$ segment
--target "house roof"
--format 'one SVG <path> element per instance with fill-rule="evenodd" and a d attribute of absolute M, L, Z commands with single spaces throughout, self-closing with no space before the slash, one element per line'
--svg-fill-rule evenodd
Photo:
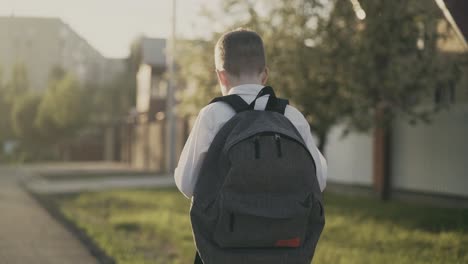
<path fill-rule="evenodd" d="M 154 67 L 162 67 L 162 68 L 166 67 L 166 39 L 154 38 L 142 38 L 142 62 L 146 64 L 150 65 Z"/>
<path fill-rule="evenodd" d="M 435 0 L 438 5 L 441 9 L 445 17 L 454 29 L 459 38 L 464 44 L 468 50 L 468 43 L 467 45 L 468 35 L 468 16 L 465 15 L 468 11 L 468 1 L 458 0 Z"/>
<path fill-rule="evenodd" d="M 452 0 L 445 0 L 445 3 L 447 8 L 450 12 L 451 13 L 454 20 L 457 24 L 462 34 L 464 35 L 465 39 L 468 39 L 468 15 L 467 17 L 468 9 L 468 1 Z"/>

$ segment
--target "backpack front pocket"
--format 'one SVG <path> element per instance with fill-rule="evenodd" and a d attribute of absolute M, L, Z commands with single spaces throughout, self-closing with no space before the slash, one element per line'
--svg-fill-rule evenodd
<path fill-rule="evenodd" d="M 274 198 L 256 197 L 242 198 L 230 196 L 228 199 L 224 198 L 221 204 L 220 213 L 214 233 L 214 240 L 221 248 L 270 248 L 274 247 L 289 248 L 301 247 L 306 237 L 308 221 L 311 208 L 311 203 L 302 203 L 298 201 L 293 201 L 278 197 Z"/>

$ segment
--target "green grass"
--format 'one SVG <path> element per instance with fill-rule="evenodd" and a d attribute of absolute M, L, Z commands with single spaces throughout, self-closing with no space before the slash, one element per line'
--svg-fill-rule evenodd
<path fill-rule="evenodd" d="M 125 179 L 135 176 L 136 177 L 157 177 L 161 175 L 160 173 L 144 171 L 137 171 L 133 172 L 131 171 L 113 172 L 114 171 L 106 172 L 85 172 L 79 171 L 81 172 L 64 172 L 52 173 L 48 172 L 48 173 L 41 174 L 41 177 L 47 180 L 56 181 L 79 180 L 91 180 L 102 179 L 117 178 L 121 177 Z"/>
<path fill-rule="evenodd" d="M 327 194 L 325 199 L 326 225 L 317 249 L 314 263 L 348 264 L 382 263 L 425 263 L 468 263 L 468 210 L 440 209 L 407 205 L 395 202 L 382 203 L 368 198 L 351 198 Z M 55 198 L 59 209 L 89 235 L 103 250 L 120 264 L 173 263 L 192 263 L 194 252 L 193 242 L 188 213 L 190 202 L 172 188 L 162 190 L 141 190 L 113 191 L 97 193 L 85 193 L 73 196 Z"/>

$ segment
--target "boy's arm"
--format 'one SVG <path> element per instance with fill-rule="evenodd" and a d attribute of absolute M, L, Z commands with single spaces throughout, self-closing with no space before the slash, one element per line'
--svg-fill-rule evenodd
<path fill-rule="evenodd" d="M 314 150 L 317 154 L 318 158 L 320 164 L 316 164 L 317 168 L 317 177 L 320 188 L 320 191 L 324 192 L 323 191 L 327 185 L 327 180 L 328 168 L 327 161 L 320 151 L 316 146 L 314 140 L 310 131 L 310 127 L 308 125 L 307 130 L 308 130 L 307 134 L 304 139 L 305 143 L 306 143 L 307 147 L 314 158 L 314 160 L 317 160 L 313 152 Z"/>
<path fill-rule="evenodd" d="M 309 151 L 312 155 L 317 164 L 316 163 L 317 171 L 317 177 L 321 192 L 322 191 L 323 192 L 326 186 L 327 174 L 327 169 L 328 169 L 326 160 L 318 148 L 317 148 L 311 133 L 309 124 L 306 121 L 306 125 L 303 126 L 303 131 L 299 131 L 303 136 L 303 138 Z"/>
<path fill-rule="evenodd" d="M 202 163 L 210 145 L 214 137 L 207 114 L 206 108 L 203 108 L 200 112 L 197 118 L 181 154 L 178 165 L 174 174 L 175 182 L 178 188 L 187 198 L 191 198 L 193 195 L 194 188 L 197 181 L 199 171 Z"/>
<path fill-rule="evenodd" d="M 322 193 L 326 186 L 327 174 L 327 163 L 325 159 L 320 151 L 316 146 L 315 142 L 312 136 L 309 124 L 305 118 L 298 110 L 293 107 L 288 106 L 286 109 L 285 114 L 293 120 L 293 123 L 302 137 L 304 141 L 316 164 L 317 173 L 317 177 L 320 189 Z"/>

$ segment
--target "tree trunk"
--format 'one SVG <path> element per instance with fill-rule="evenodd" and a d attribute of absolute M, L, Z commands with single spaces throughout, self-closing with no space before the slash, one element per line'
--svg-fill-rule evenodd
<path fill-rule="evenodd" d="M 373 155 L 373 177 L 374 189 L 377 193 L 381 200 L 388 200 L 390 197 L 390 130 L 390 124 L 384 126 L 381 121 L 384 116 L 384 108 L 378 108 L 376 115 L 376 126 L 374 130 Z"/>
<path fill-rule="evenodd" d="M 323 155 L 325 156 L 325 147 L 327 143 L 328 137 L 328 132 L 322 132 L 317 134 L 319 142 L 318 143 L 318 148 L 322 154 Z"/>

